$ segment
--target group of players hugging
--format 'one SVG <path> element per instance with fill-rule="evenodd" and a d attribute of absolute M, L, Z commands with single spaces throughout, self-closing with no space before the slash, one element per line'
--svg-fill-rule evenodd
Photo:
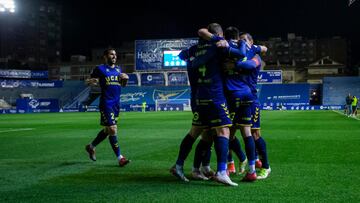
<path fill-rule="evenodd" d="M 239 185 L 230 179 L 230 174 L 236 173 L 235 165 L 232 156 L 233 152 L 239 159 L 238 173 L 243 175 L 242 181 L 254 181 L 267 178 L 271 171 L 268 161 L 265 141 L 260 135 L 260 105 L 258 100 L 256 87 L 258 75 L 261 67 L 260 53 L 268 51 L 265 46 L 254 45 L 252 37 L 249 33 L 242 33 L 235 27 L 229 27 L 224 31 L 218 23 L 210 23 L 207 28 L 203 28 L 198 31 L 199 37 L 198 43 L 180 52 L 179 57 L 187 62 L 187 68 L 191 91 L 191 104 L 193 115 L 191 128 L 181 142 L 178 157 L 176 163 L 170 170 L 172 174 L 182 181 L 188 182 L 190 180 L 185 176 L 183 168 L 185 160 L 189 154 L 196 139 L 201 137 L 195 150 L 194 161 L 191 174 L 192 179 L 199 180 L 207 180 L 212 179 L 225 185 L 234 186 Z M 217 158 L 217 170 L 216 174 L 210 167 L 211 149 L 213 142 Z M 242 150 L 239 140 L 235 135 L 239 128 L 245 147 L 245 154 Z"/>
<path fill-rule="evenodd" d="M 240 33 L 236 27 L 229 27 L 223 32 L 222 27 L 216 23 L 210 23 L 207 28 L 203 28 L 198 31 L 199 37 L 198 43 L 180 52 L 179 57 L 187 62 L 187 68 L 191 91 L 191 104 L 193 116 L 191 129 L 181 142 L 178 157 L 176 163 L 169 171 L 182 181 L 189 182 L 183 171 L 184 162 L 189 154 L 196 139 L 200 136 L 201 138 L 196 147 L 191 177 L 198 180 L 207 180 L 212 179 L 225 185 L 238 186 L 229 177 L 231 173 L 236 173 L 234 162 L 232 158 L 232 152 L 238 157 L 239 161 L 238 173 L 243 174 L 243 181 L 253 181 L 267 178 L 271 171 L 268 161 L 265 141 L 260 135 L 260 106 L 257 96 L 257 80 L 261 65 L 260 53 L 268 51 L 266 47 L 254 45 L 250 33 Z M 127 74 L 121 72 L 121 68 L 115 65 L 117 58 L 116 51 L 111 48 L 104 51 L 105 64 L 96 67 L 86 81 L 90 85 L 99 85 L 101 89 L 100 103 L 99 104 L 101 123 L 104 127 L 90 143 L 86 145 L 85 149 L 91 160 L 96 161 L 95 147 L 108 137 L 111 146 L 117 158 L 120 168 L 131 162 L 121 154 L 117 136 L 117 118 L 119 114 L 119 108 L 121 88 L 125 86 L 129 78 Z M 213 143 L 217 157 L 217 172 L 215 173 L 210 167 L 211 150 Z M 239 140 L 235 135 L 239 128 L 245 147 L 245 155 L 241 148 Z"/>

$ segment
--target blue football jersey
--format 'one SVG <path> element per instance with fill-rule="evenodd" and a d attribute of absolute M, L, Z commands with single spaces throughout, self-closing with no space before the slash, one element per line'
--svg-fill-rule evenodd
<path fill-rule="evenodd" d="M 236 69 L 238 73 L 242 75 L 242 81 L 250 87 L 252 93 L 253 93 L 255 97 L 257 93 L 257 90 L 256 89 L 258 76 L 261 68 L 261 59 L 259 55 L 255 55 L 252 59 L 244 61 L 238 61 L 236 65 Z"/>
<path fill-rule="evenodd" d="M 247 59 L 252 59 L 256 54 L 260 55 L 261 51 L 261 47 L 257 45 L 253 45 L 250 47 L 246 46 L 246 55 Z"/>
<path fill-rule="evenodd" d="M 196 83 L 198 79 L 198 77 L 197 70 L 194 68 L 192 68 L 192 61 L 194 60 L 195 54 L 196 49 L 197 45 L 194 45 L 189 48 L 181 51 L 178 56 L 179 56 L 180 59 L 186 61 L 187 63 L 187 69 L 189 81 L 191 89 L 191 92 L 194 93 L 196 92 Z"/>
<path fill-rule="evenodd" d="M 222 76 L 221 71 L 221 61 L 224 53 L 224 49 L 218 48 L 214 43 L 210 42 L 205 42 L 200 44 L 200 42 L 196 47 L 195 58 L 192 62 L 192 68 L 196 69 L 198 74 L 197 87 L 196 95 L 197 99 L 209 99 L 214 101 L 218 100 L 222 100 L 225 98 L 223 92 Z"/>
<path fill-rule="evenodd" d="M 192 61 L 194 60 L 195 54 L 196 49 L 197 45 L 193 45 L 188 49 L 182 50 L 179 54 L 179 58 L 187 62 L 187 70 L 190 86 L 190 92 L 191 106 L 193 110 L 195 107 L 195 96 L 197 89 L 198 72 L 197 69 L 192 67 Z"/>
<path fill-rule="evenodd" d="M 247 54 L 248 53 L 243 54 L 239 56 L 237 56 L 233 54 L 229 54 L 223 61 L 222 68 L 223 68 L 225 89 L 229 91 L 233 91 L 242 90 L 244 86 L 246 86 L 247 85 L 246 80 L 246 76 L 243 75 L 245 74 L 240 72 L 242 71 L 236 71 L 236 65 L 237 61 L 242 61 L 244 57 L 241 56 L 243 56 Z M 229 40 L 229 45 L 232 49 L 233 50 L 239 50 L 244 49 L 245 45 L 244 41 L 242 39 L 240 43 L 239 43 L 235 41 Z"/>
<path fill-rule="evenodd" d="M 120 67 L 116 66 L 113 68 L 105 64 L 96 67 L 91 74 L 91 78 L 98 78 L 101 90 L 101 94 L 99 106 L 100 109 L 110 108 L 114 105 L 118 105 L 120 102 L 121 86 L 119 82 L 119 75 L 121 74 L 121 70 Z"/>

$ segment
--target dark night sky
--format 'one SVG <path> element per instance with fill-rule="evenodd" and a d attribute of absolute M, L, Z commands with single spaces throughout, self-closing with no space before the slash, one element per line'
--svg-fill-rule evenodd
<path fill-rule="evenodd" d="M 206 2 L 206 6 L 195 0 L 163 1 L 141 1 L 131 0 L 124 5 L 123 1 L 87 1 L 83 0 L 71 1 L 49 0 L 60 3 L 63 7 L 63 52 L 65 59 L 71 54 L 90 54 L 90 49 L 95 47 L 120 46 L 122 41 L 141 39 L 172 38 L 195 37 L 197 29 L 205 26 L 211 22 L 218 22 L 224 27 L 232 25 L 237 27 L 241 30 L 251 32 L 256 39 L 264 39 L 277 36 L 286 37 L 287 33 L 292 32 L 310 38 L 319 38 L 337 36 L 342 36 L 352 41 L 353 57 L 359 58 L 359 52 L 353 48 L 360 45 L 360 1 L 356 1 L 352 6 L 348 7 L 348 0 L 303 0 L 273 1 L 269 0 L 233 1 L 218 1 L 226 4 Z"/>

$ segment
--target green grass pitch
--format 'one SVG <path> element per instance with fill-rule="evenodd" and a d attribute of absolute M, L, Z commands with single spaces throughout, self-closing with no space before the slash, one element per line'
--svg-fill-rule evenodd
<path fill-rule="evenodd" d="M 188 183 L 181 183 L 169 173 L 169 169 L 175 162 L 180 142 L 189 129 L 192 116 L 190 112 L 161 112 L 134 113 L 123 112 L 119 121 L 119 142 L 123 154 L 133 161 L 124 168 L 119 168 L 107 139 L 97 147 L 97 162 L 91 162 L 83 147 L 92 140 L 100 129 L 98 113 L 59 113 L 12 115 L 0 115 L 0 202 L 251 202 L 360 202 L 360 121 L 331 111 L 262 111 L 262 134 L 267 142 L 268 151 L 272 172 L 268 179 L 250 183 L 240 182 L 240 176 L 231 176 L 232 180 L 239 183 L 239 187 L 227 187 L 211 181 L 192 181 Z M 185 171 L 189 178 L 193 157 L 193 150 L 185 164 Z M 216 156 L 213 150 L 211 167 L 216 168 Z"/>

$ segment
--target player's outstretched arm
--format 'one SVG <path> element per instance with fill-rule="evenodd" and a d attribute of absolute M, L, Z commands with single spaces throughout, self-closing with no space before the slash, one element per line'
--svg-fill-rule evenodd
<path fill-rule="evenodd" d="M 255 49 L 255 53 L 257 54 L 266 53 L 268 49 L 266 46 L 262 45 L 252 45 L 251 49 L 252 48 Z"/>
<path fill-rule="evenodd" d="M 181 51 L 178 56 L 180 59 L 185 61 L 190 58 L 189 49 L 185 49 Z"/>
<path fill-rule="evenodd" d="M 238 71 L 242 69 L 249 70 L 254 69 L 261 64 L 260 58 L 256 56 L 254 57 L 250 60 L 243 61 L 239 60 L 236 64 L 236 70 L 238 70 Z"/>
<path fill-rule="evenodd" d="M 268 49 L 267 47 L 263 45 L 259 45 L 261 50 L 261 53 L 266 53 Z"/>
<path fill-rule="evenodd" d="M 239 42 L 239 46 L 238 48 L 234 48 L 229 46 L 227 49 L 228 53 L 228 55 L 232 57 L 236 57 L 242 59 L 246 56 L 246 42 L 244 40 L 240 40 Z"/>

